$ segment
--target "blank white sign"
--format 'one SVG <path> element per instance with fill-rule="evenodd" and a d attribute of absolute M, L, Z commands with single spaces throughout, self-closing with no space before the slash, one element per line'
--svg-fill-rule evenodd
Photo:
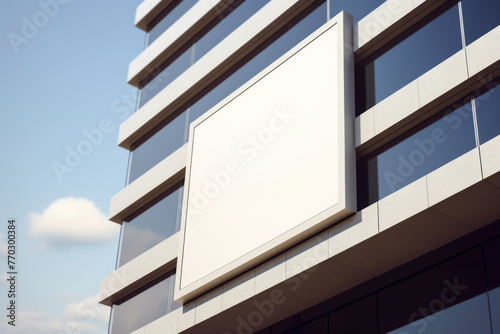
<path fill-rule="evenodd" d="M 192 139 L 189 182 L 185 185 L 188 197 L 181 276 L 181 289 L 218 270 L 326 210 L 339 202 L 339 125 L 338 93 L 337 25 L 334 25 L 195 127 Z"/>

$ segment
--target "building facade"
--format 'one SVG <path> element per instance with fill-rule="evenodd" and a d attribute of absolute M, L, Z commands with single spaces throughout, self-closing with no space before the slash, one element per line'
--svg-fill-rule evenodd
<path fill-rule="evenodd" d="M 116 269 L 101 281 L 100 302 L 111 307 L 109 334 L 194 333 L 294 333 L 500 333 L 500 88 L 500 1 L 489 0 L 144 0 L 137 8 L 135 25 L 146 32 L 145 50 L 129 64 L 128 83 L 139 88 L 136 112 L 121 124 L 118 143 L 130 152 L 126 187 L 111 199 L 109 220 L 122 225 Z"/>

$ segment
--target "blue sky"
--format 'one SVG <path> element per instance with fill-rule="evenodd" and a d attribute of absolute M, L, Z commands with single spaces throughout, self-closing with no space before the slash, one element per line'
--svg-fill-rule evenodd
<path fill-rule="evenodd" d="M 8 218 L 17 219 L 18 313 L 15 328 L 7 326 L 5 314 L 1 316 L 0 333 L 106 333 L 109 308 L 95 304 L 101 279 L 113 271 L 117 251 L 119 227 L 107 220 L 110 198 L 124 187 L 128 152 L 116 145 L 119 125 L 124 119 L 123 112 L 132 113 L 137 90 L 126 83 L 128 64 L 141 52 L 145 33 L 133 26 L 135 11 L 141 0 L 104 1 L 48 0 L 5 1 L 0 17 L 0 110 L 2 117 L 0 128 L 3 145 L 0 167 L 0 274 L 7 271 L 5 244 Z M 0 289 L 0 309 L 5 310 L 8 302 L 5 279 L 3 274 Z"/>

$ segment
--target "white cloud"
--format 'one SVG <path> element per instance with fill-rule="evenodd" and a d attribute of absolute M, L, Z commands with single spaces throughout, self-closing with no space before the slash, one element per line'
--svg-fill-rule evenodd
<path fill-rule="evenodd" d="M 79 198 L 67 197 L 55 201 L 46 208 L 42 214 L 36 213 L 31 213 L 27 216 L 30 223 L 30 235 L 37 238 L 41 239 L 46 247 L 60 247 L 78 244 L 93 244 L 106 242 L 110 240 L 118 233 L 119 229 L 117 225 L 109 221 L 106 217 L 95 205 L 92 201 L 84 198 Z"/>

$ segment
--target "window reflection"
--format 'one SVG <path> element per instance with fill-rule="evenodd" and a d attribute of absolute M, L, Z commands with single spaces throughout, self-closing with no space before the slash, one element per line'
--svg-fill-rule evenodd
<path fill-rule="evenodd" d="M 461 0 L 463 12 L 464 28 L 465 38 L 468 45 L 483 35 L 496 27 L 500 24 L 500 1 L 496 0 Z"/>
<path fill-rule="evenodd" d="M 495 79 L 497 80 L 491 82 L 486 85 L 490 90 L 483 93 L 479 92 L 478 96 L 475 100 L 477 115 L 477 120 L 480 144 L 482 144 L 495 137 L 500 135 L 500 85 L 500 78 Z"/>
<path fill-rule="evenodd" d="M 364 158 L 358 160 L 358 205 L 363 208 L 396 191 L 476 147 L 471 103 L 469 102 L 455 111 L 453 107 L 443 112 L 389 144 Z"/>
<path fill-rule="evenodd" d="M 500 333 L 500 267 L 498 262 L 500 258 L 500 238 L 497 239 L 489 243 L 484 246 L 484 254 L 485 258 L 488 287 L 488 293 L 490 304 L 490 311 L 493 334 L 497 334 Z"/>
<path fill-rule="evenodd" d="M 392 42 L 369 58 L 356 66 L 356 113 L 359 115 L 376 104 L 405 86 L 455 53 L 462 49 L 460 24 L 458 6 L 456 2 L 450 9 L 448 4 L 435 12 L 403 34 L 398 39 L 399 43 L 394 45 L 397 41 Z"/>
<path fill-rule="evenodd" d="M 214 21 L 215 26 L 206 33 L 205 35 L 195 42 L 194 63 L 198 60 L 225 38 L 266 4 L 271 0 L 257 0 L 245 1 L 239 0 L 232 3 L 227 10 L 219 14 L 218 18 Z"/>
<path fill-rule="evenodd" d="M 130 333 L 171 312 L 178 308 L 179 304 L 173 301 L 174 295 L 174 288 L 176 273 L 172 271 L 148 285 L 125 300 L 114 304 L 112 308 L 113 313 L 110 334 L 117 334 Z"/>
<path fill-rule="evenodd" d="M 173 235 L 179 230 L 179 209 L 181 196 L 183 187 L 179 184 L 170 192 L 153 201 L 148 207 L 138 214 L 122 223 L 122 238 L 119 259 L 119 267 Z"/>
<path fill-rule="evenodd" d="M 318 334 L 327 334 L 329 333 L 328 324 L 328 317 L 326 316 L 322 316 L 324 317 L 319 318 L 299 327 L 289 331 L 284 332 L 287 334 L 309 334 L 313 333 Z"/>
<path fill-rule="evenodd" d="M 489 311 L 481 248 L 476 249 L 412 277 L 402 282 L 379 292 L 378 299 L 379 328 L 382 333 L 402 333 L 415 334 L 424 332 L 430 334 L 455 333 L 459 334 L 478 333 L 490 334 Z"/>
<path fill-rule="evenodd" d="M 184 144 L 185 132 L 186 113 L 185 111 L 178 116 L 174 115 L 158 126 L 159 130 L 155 132 L 155 130 L 151 131 L 154 133 L 151 137 L 145 139 L 135 147 L 134 147 L 129 168 L 129 178 L 128 183 L 132 182 L 178 149 Z"/>
<path fill-rule="evenodd" d="M 165 87 L 172 82 L 191 66 L 192 54 L 192 47 L 189 46 L 181 55 L 165 68 L 159 68 L 152 73 L 153 79 L 143 86 L 140 90 L 138 108 L 140 108 L 148 102 Z"/>
<path fill-rule="evenodd" d="M 329 325 L 330 327 L 330 333 L 335 334 L 349 333 L 378 334 L 377 309 L 377 303 L 375 294 L 365 298 L 350 305 L 344 307 L 336 311 L 331 313 Z"/>
<path fill-rule="evenodd" d="M 342 11 L 345 11 L 353 16 L 353 24 L 359 21 L 383 3 L 386 0 L 359 0 L 355 1 L 351 0 L 328 0 L 330 8 L 330 18 L 332 18 Z"/>

